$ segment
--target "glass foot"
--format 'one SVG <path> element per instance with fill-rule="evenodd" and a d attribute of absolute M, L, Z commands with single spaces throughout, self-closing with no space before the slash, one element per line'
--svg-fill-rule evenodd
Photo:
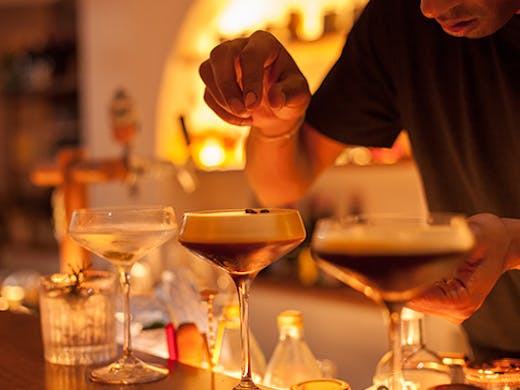
<path fill-rule="evenodd" d="M 148 364 L 132 355 L 126 356 L 104 367 L 96 368 L 90 372 L 90 379 L 95 382 L 111 384 L 138 384 L 152 382 L 165 378 L 169 374 L 169 370 L 166 368 Z"/>
<path fill-rule="evenodd" d="M 232 389 L 235 390 L 261 390 L 259 387 L 254 384 L 252 380 L 241 380 L 241 382 Z"/>

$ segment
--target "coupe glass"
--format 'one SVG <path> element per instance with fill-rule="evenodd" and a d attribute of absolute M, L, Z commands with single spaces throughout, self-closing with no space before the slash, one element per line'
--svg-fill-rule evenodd
<path fill-rule="evenodd" d="M 304 226 L 298 211 L 293 209 L 254 209 L 235 210 L 222 210 L 191 212 L 184 214 L 179 234 L 179 242 L 188 249 L 202 258 L 225 270 L 232 278 L 236 286 L 239 298 L 242 370 L 240 383 L 233 389 L 258 389 L 252 379 L 249 337 L 248 310 L 248 301 L 250 286 L 257 274 L 266 267 L 300 244 L 305 238 L 306 234 Z"/>
<path fill-rule="evenodd" d="M 151 382 L 168 376 L 168 369 L 145 363 L 133 354 L 131 343 L 130 326 L 130 271 L 134 263 L 153 249 L 161 245 L 173 237 L 177 228 L 174 210 L 170 207 L 159 207 L 139 207 L 125 208 L 121 207 L 81 209 L 73 211 L 69 227 L 69 233 L 72 239 L 85 248 L 113 264 L 118 271 L 120 282 L 124 295 L 122 304 L 124 319 L 123 356 L 107 366 L 91 370 L 90 377 L 93 381 L 114 384 L 134 384 Z"/>
<path fill-rule="evenodd" d="M 393 390 L 404 389 L 404 381 L 402 373 L 400 339 L 400 321 L 401 311 L 408 301 L 436 282 L 446 278 L 452 277 L 461 259 L 474 246 L 474 238 L 463 215 L 443 213 L 433 213 L 422 216 L 392 215 L 360 215 L 343 218 L 332 218 L 319 220 L 315 228 L 311 244 L 313 256 L 318 266 L 327 273 L 364 294 L 375 301 L 385 306 L 389 315 L 389 335 L 392 354 L 392 376 L 390 386 Z"/>

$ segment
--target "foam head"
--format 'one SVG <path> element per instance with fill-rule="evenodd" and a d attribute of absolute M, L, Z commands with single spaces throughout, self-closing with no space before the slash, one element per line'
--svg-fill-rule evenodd
<path fill-rule="evenodd" d="M 316 230 L 313 239 L 313 246 L 315 250 L 327 252 L 342 253 L 353 255 L 398 255 L 435 254 L 453 252 L 464 252 L 470 249 L 474 244 L 474 237 L 463 218 L 454 220 L 449 224 L 432 225 L 422 222 L 391 225 L 353 224 L 342 225 L 340 221 L 328 220 L 322 222 L 322 227 Z"/>
<path fill-rule="evenodd" d="M 259 242 L 304 239 L 306 234 L 304 226 L 298 211 L 293 209 L 231 209 L 227 210 L 215 210 L 192 212 L 185 213 L 181 227 L 179 237 L 182 241 L 189 242 L 217 243 L 222 242 Z"/>

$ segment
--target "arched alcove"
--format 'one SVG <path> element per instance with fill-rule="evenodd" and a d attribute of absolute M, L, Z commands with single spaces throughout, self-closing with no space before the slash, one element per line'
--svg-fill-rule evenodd
<path fill-rule="evenodd" d="M 242 35 L 247 35 L 258 29 L 269 29 L 287 47 L 306 76 L 312 89 L 316 88 L 339 54 L 347 33 L 356 15 L 365 4 L 365 0 L 309 0 L 305 1 L 285 0 L 199 0 L 193 2 L 187 13 L 177 39 L 172 46 L 164 66 L 157 107 L 156 150 L 158 156 L 180 164 L 184 163 L 189 155 L 179 118 L 183 117 L 189 135 L 192 140 L 190 150 L 199 168 L 207 170 L 218 169 L 241 169 L 243 164 L 242 147 L 248 128 L 232 126 L 223 122 L 203 102 L 203 84 L 198 75 L 198 65 L 207 58 L 212 48 L 220 41 Z M 221 164 L 205 165 L 200 163 L 201 149 L 210 138 L 224 146 L 227 157 Z"/>

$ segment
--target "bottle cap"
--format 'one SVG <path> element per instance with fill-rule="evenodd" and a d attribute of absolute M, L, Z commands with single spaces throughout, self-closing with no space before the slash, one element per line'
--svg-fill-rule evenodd
<path fill-rule="evenodd" d="M 301 312 L 296 310 L 287 310 L 280 313 L 277 318 L 278 322 L 278 327 L 293 326 L 300 328 L 303 328 L 303 318 Z"/>

